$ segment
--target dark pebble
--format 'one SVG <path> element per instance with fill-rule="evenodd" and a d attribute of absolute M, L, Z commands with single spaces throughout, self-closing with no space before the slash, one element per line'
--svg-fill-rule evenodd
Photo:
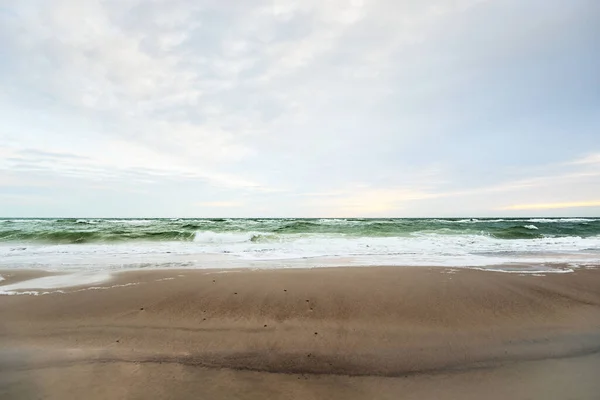
<path fill-rule="evenodd" d="M 116 343 L 119 343 L 121 341 L 117 340 L 116 339 Z"/>
<path fill-rule="evenodd" d="M 315 332 L 314 335 L 318 335 L 318 332 Z"/>
<path fill-rule="evenodd" d="M 267 327 L 266 323 L 264 326 L 265 327 Z"/>
<path fill-rule="evenodd" d="M 234 291 L 234 295 L 237 295 L 239 293 L 235 292 Z"/>
<path fill-rule="evenodd" d="M 143 311 L 145 309 L 142 307 L 141 306 L 140 311 Z"/>

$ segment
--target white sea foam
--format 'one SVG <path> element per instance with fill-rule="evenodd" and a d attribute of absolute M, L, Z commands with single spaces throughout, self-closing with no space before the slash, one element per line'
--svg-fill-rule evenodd
<path fill-rule="evenodd" d="M 481 267 L 517 263 L 532 265 L 546 263 L 571 263 L 583 265 L 600 264 L 600 236 L 586 237 L 545 237 L 534 239 L 500 239 L 485 235 L 469 234 L 456 235 L 421 232 L 399 237 L 371 237 L 334 234 L 296 234 L 276 235 L 272 233 L 250 232 L 201 232 L 196 234 L 195 242 L 155 242 L 104 244 L 29 245 L 19 251 L 13 251 L 14 247 L 10 245 L 0 245 L 0 268 L 28 268 L 75 272 L 84 271 L 114 271 L 143 268 L 203 268 L 280 267 L 284 266 L 301 267 L 351 265 L 396 265 L 470 267 Z"/>
<path fill-rule="evenodd" d="M 521 222 L 544 223 L 567 223 L 590 222 L 599 221 L 600 219 L 586 218 L 545 218 L 507 219 L 486 219 L 468 218 L 463 219 L 433 219 L 434 222 L 441 223 L 455 223 L 459 224 L 472 223 L 476 224 L 479 223 L 487 223 L 510 222 Z"/>
<path fill-rule="evenodd" d="M 76 223 L 83 224 L 98 224 L 99 222 L 99 221 L 91 219 L 80 219 L 76 220 Z"/>
<path fill-rule="evenodd" d="M 22 291 L 9 291 L 5 292 L 0 290 L 0 296 L 7 295 L 5 296 L 20 295 L 28 295 L 37 296 L 51 294 L 59 293 L 63 293 L 65 292 L 61 290 L 47 291 L 36 291 L 32 290 Z"/>
<path fill-rule="evenodd" d="M 343 219 L 320 219 L 316 222 L 323 224 L 330 225 L 355 225 L 364 224 L 364 221 L 352 220 L 345 219 L 341 218 Z"/>
<path fill-rule="evenodd" d="M 113 223 L 117 223 L 121 224 L 138 226 L 149 225 L 153 224 L 154 222 L 153 220 L 139 219 L 130 219 L 132 220 L 126 219 L 123 219 L 119 220 L 105 220 Z"/>
<path fill-rule="evenodd" d="M 524 228 L 532 230 L 538 230 L 539 228 L 537 226 L 533 225 L 524 225 Z"/>
<path fill-rule="evenodd" d="M 136 286 L 140 284 L 140 282 L 129 282 L 131 283 L 121 284 L 117 284 L 109 286 L 97 286 L 89 287 L 77 290 L 73 292 L 78 292 L 90 290 L 105 290 L 115 288 L 123 287 Z"/>
<path fill-rule="evenodd" d="M 60 275 L 49 276 L 27 280 L 6 285 L 0 286 L 0 294 L 9 294 L 12 292 L 30 289 L 53 289 L 87 285 L 99 283 L 109 280 L 111 276 L 109 273 L 103 272 L 86 273 L 79 273 Z"/>
<path fill-rule="evenodd" d="M 543 276 L 543 274 L 551 273 L 552 274 L 566 274 L 574 272 L 572 268 L 554 267 L 543 265 L 533 265 L 530 267 L 525 266 L 517 267 L 519 266 L 504 265 L 506 266 L 492 267 L 472 267 L 468 269 L 472 269 L 490 272 L 496 272 L 513 274 L 517 274 L 523 276 L 529 275 L 534 276 Z"/>
<path fill-rule="evenodd" d="M 457 223 L 461 224 L 468 223 L 491 223 L 504 222 L 508 220 L 502 219 L 485 219 L 469 218 L 465 218 L 467 219 L 454 220 L 454 219 L 450 220 L 446 219 L 436 219 L 432 220 L 435 222 L 442 223 Z"/>
<path fill-rule="evenodd" d="M 252 240 L 255 237 L 261 234 L 260 232 L 222 232 L 204 231 L 200 231 L 195 234 L 194 241 L 198 243 L 213 244 L 241 243 L 248 242 Z M 264 235 L 268 235 L 268 233 L 263 233 Z"/>
<path fill-rule="evenodd" d="M 538 218 L 534 219 L 528 219 L 527 222 L 540 223 L 561 223 L 586 222 L 590 222 L 597 221 L 597 219 L 581 218 Z"/>
<path fill-rule="evenodd" d="M 133 283 L 119 284 L 108 286 L 98 286 L 88 287 L 81 289 L 69 291 L 61 290 L 60 289 L 54 290 L 48 290 L 44 291 L 36 290 L 22 290 L 4 291 L 0 290 L 0 295 L 28 295 L 39 296 L 51 294 L 63 294 L 79 292 L 93 290 L 106 290 L 116 288 L 124 287 L 135 286 L 140 284 L 140 282 L 131 282 Z M 0 289 L 2 289 L 1 285 Z"/>
<path fill-rule="evenodd" d="M 20 223 L 32 223 L 47 222 L 47 220 L 41 219 L 1 219 L 0 222 Z"/>

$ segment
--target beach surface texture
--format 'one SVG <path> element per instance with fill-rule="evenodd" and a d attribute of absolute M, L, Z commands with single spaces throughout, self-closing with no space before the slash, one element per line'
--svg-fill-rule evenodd
<path fill-rule="evenodd" d="M 443 267 L 361 267 L 301 269 L 203 269 L 139 270 L 78 276 L 45 271 L 9 269 L 1 271 L 0 317 L 0 398 L 13 399 L 124 399 L 175 398 L 242 399 L 599 399 L 600 386 L 600 270 L 588 265 L 568 273 L 507 273 Z"/>

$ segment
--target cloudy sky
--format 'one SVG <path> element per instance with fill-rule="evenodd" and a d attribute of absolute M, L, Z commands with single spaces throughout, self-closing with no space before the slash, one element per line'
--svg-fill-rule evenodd
<path fill-rule="evenodd" d="M 413 216 L 600 215 L 600 2 L 596 0 L 117 0 L 0 0 L 0 214 L 4 216 L 158 217 L 255 216 Z"/>

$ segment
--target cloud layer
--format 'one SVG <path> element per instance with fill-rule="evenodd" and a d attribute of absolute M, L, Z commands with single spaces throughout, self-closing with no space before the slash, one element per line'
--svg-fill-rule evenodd
<path fill-rule="evenodd" d="M 596 38 L 600 36 L 600 4 L 596 1 L 529 1 L 505 0 L 299 1 L 85 0 L 8 0 L 0 3 L 0 199 L 0 210 L 7 216 L 463 216 L 536 214 L 599 215 L 600 206 L 600 53 Z M 549 209 L 549 203 L 568 206 Z"/>

